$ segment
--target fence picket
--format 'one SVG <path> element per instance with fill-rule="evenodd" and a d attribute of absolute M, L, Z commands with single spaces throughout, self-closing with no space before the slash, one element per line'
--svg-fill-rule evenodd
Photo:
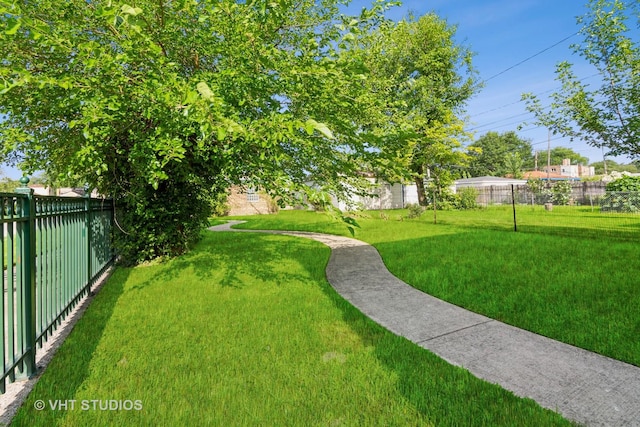
<path fill-rule="evenodd" d="M 15 193 L 0 193 L 0 237 L 2 241 L 0 256 L 3 260 L 4 271 L 0 281 L 1 296 L 0 305 L 0 351 L 3 367 L 3 373 L 0 382 L 0 394 L 5 392 L 7 383 L 22 377 L 30 377 L 36 373 L 35 359 L 36 351 L 43 346 L 73 307 L 89 292 L 92 285 L 112 264 L 115 258 L 110 241 L 113 207 L 112 200 L 66 198 L 50 196 L 35 196 L 27 186 L 28 180 L 22 179 L 23 187 Z"/>

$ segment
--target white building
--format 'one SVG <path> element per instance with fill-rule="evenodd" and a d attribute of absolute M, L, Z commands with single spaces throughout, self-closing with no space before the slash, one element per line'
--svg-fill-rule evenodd
<path fill-rule="evenodd" d="M 370 196 L 353 195 L 349 201 L 339 201 L 334 197 L 331 202 L 342 211 L 346 211 L 351 210 L 355 206 L 365 210 L 375 210 L 398 209 L 404 208 L 409 204 L 418 204 L 418 196 L 416 184 L 399 184 L 401 183 L 392 184 L 385 182 L 379 182 L 374 178 L 365 178 L 370 182 L 372 187 L 369 192 Z"/>
<path fill-rule="evenodd" d="M 570 159 L 564 159 L 561 165 L 544 166 L 542 170 L 545 172 L 549 171 L 551 173 L 573 178 L 590 177 L 595 176 L 595 170 L 593 166 L 573 165 L 571 164 Z"/>

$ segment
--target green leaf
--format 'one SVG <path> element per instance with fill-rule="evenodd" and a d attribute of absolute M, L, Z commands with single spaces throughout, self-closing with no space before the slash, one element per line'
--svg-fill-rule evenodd
<path fill-rule="evenodd" d="M 125 14 L 129 14 L 130 15 L 135 16 L 141 13 L 142 13 L 142 9 L 138 7 L 133 7 L 129 5 L 125 4 L 121 6 L 121 12 Z"/>
<path fill-rule="evenodd" d="M 223 129 L 225 128 L 221 126 L 217 128 L 216 133 L 216 138 L 218 141 L 222 141 L 226 138 L 227 134 L 226 129 Z"/>
<path fill-rule="evenodd" d="M 5 30 L 5 34 L 10 35 L 15 35 L 18 30 L 21 26 L 21 22 L 18 20 L 12 18 L 8 20 L 8 25 L 9 29 Z"/>
<path fill-rule="evenodd" d="M 320 132 L 324 136 L 329 139 L 335 139 L 333 134 L 326 124 L 317 122 L 313 119 L 308 119 L 305 124 L 305 129 L 310 136 L 313 132 L 313 130 Z"/>
<path fill-rule="evenodd" d="M 202 97 L 203 98 L 208 101 L 213 101 L 215 97 L 214 98 L 214 94 L 209 87 L 206 82 L 199 82 L 196 86 L 197 91 L 199 92 Z"/>

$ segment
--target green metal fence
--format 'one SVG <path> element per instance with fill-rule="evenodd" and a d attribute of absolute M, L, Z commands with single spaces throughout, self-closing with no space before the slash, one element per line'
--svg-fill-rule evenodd
<path fill-rule="evenodd" d="M 34 196 L 31 189 L 24 187 L 13 193 L 0 193 L 0 239 L 3 243 L 0 247 L 0 256 L 3 260 L 3 274 L 0 280 L 3 298 L 0 304 L 0 317 L 2 324 L 0 331 L 0 344 L 4 368 L 0 386 L 0 393 L 4 393 L 7 381 L 12 382 L 19 378 L 28 378 L 36 373 L 36 350 L 42 346 L 75 306 L 90 290 L 95 281 L 107 270 L 114 260 L 110 237 L 113 221 L 113 205 L 112 200 L 84 198 L 69 198 L 46 196 Z"/>

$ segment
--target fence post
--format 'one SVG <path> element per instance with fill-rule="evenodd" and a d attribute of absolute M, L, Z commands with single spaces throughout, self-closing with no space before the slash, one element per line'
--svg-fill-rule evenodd
<path fill-rule="evenodd" d="M 85 218 L 86 224 L 85 224 L 87 236 L 86 246 L 87 248 L 87 287 L 86 289 L 88 294 L 91 294 L 92 276 L 92 252 L 91 248 L 92 240 L 92 233 L 91 226 L 92 222 L 91 201 L 91 194 L 88 186 L 85 186 L 85 204 L 86 214 Z"/>
<path fill-rule="evenodd" d="M 20 285 L 23 286 L 24 305 L 22 314 L 23 330 L 23 341 L 26 345 L 26 351 L 23 361 L 26 367 L 26 372 L 20 376 L 30 378 L 36 374 L 36 301 L 35 266 L 35 240 L 36 236 L 35 225 L 35 204 L 33 196 L 33 190 L 27 186 L 30 180 L 26 175 L 20 179 L 21 187 L 15 190 L 16 193 L 23 194 L 27 197 L 20 198 L 22 216 L 27 220 L 18 228 L 21 235 L 22 245 L 20 251 L 22 274 L 23 281 Z"/>
<path fill-rule="evenodd" d="M 514 227 L 514 231 L 517 232 L 517 225 L 516 210 L 515 195 L 514 184 L 511 184 L 512 205 L 513 213 Z"/>

